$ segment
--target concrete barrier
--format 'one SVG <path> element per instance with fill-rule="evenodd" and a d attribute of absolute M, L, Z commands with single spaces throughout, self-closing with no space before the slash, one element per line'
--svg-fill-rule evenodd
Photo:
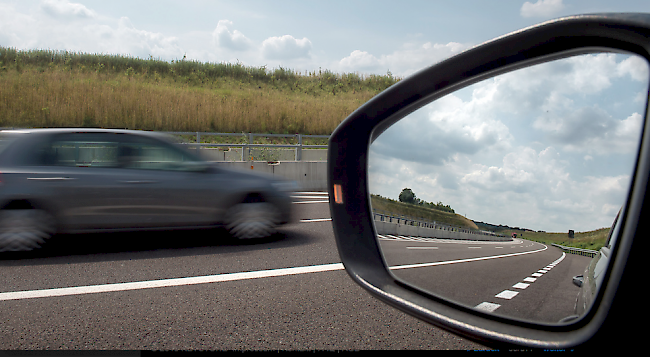
<path fill-rule="evenodd" d="M 512 241 L 511 237 L 494 236 L 461 228 L 441 227 L 426 227 L 375 220 L 375 227 L 377 234 L 420 237 L 433 238 L 466 240 L 489 241 Z"/>
<path fill-rule="evenodd" d="M 327 162 L 291 161 L 281 161 L 276 164 L 272 164 L 257 161 L 251 162 L 239 162 L 213 162 L 220 167 L 231 169 L 258 172 L 269 174 L 277 177 L 296 182 L 301 190 L 320 191 L 327 191 Z"/>

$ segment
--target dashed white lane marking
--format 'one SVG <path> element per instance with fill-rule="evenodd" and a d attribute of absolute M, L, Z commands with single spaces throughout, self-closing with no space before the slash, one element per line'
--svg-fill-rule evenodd
<path fill-rule="evenodd" d="M 476 309 L 481 310 L 488 312 L 493 312 L 502 305 L 487 302 L 483 302 L 475 307 Z"/>
<path fill-rule="evenodd" d="M 438 249 L 438 247 L 419 247 L 413 246 L 415 247 L 406 247 L 406 249 Z"/>
<path fill-rule="evenodd" d="M 306 199 L 310 199 L 310 201 L 295 201 L 292 203 L 299 204 L 322 203 L 329 203 L 329 196 L 328 192 L 293 192 L 290 198 Z"/>
<path fill-rule="evenodd" d="M 134 282 L 61 288 L 11 292 L 0 293 L 0 301 L 9 300 L 20 300 L 25 299 L 75 295 L 145 289 L 178 286 L 191 285 L 261 278 L 273 277 L 330 271 L 343 270 L 344 267 L 342 263 L 286 268 L 212 275 L 206 276 L 155 280 Z"/>
<path fill-rule="evenodd" d="M 321 219 L 303 219 L 299 221 L 303 223 L 310 222 L 317 222 L 332 221 L 332 218 L 323 218 Z"/>
<path fill-rule="evenodd" d="M 394 266 L 390 266 L 389 269 L 393 270 L 402 269 L 437 266 L 444 265 L 476 261 L 486 260 L 516 256 L 530 254 L 540 252 L 549 248 L 546 245 L 544 248 L 532 251 L 491 256 L 482 257 L 456 260 L 425 263 L 411 264 Z"/>
<path fill-rule="evenodd" d="M 519 282 L 512 286 L 513 288 L 523 290 L 530 286 L 530 284 L 536 281 L 538 277 L 542 276 L 549 271 L 567 257 L 564 251 L 561 256 L 561 257 L 551 263 L 544 268 L 539 270 L 531 275 L 533 277 L 527 277 L 522 280 L 528 283 L 523 283 Z M 474 307 L 476 309 L 488 312 L 492 312 L 502 305 L 484 302 Z M 509 290 L 505 290 L 495 296 L 496 298 L 500 298 L 509 300 L 516 296 L 519 292 Z"/>
<path fill-rule="evenodd" d="M 504 291 L 496 295 L 495 296 L 495 297 L 509 300 L 519 294 L 519 292 L 512 291 L 508 290 L 504 290 Z"/>
<path fill-rule="evenodd" d="M 509 244 L 518 244 L 515 242 L 491 241 L 479 241 L 463 240 L 453 239 L 426 237 L 397 236 L 388 234 L 380 235 L 378 233 L 377 237 L 382 240 L 393 241 L 409 241 L 428 242 L 439 243 L 462 244 L 482 245 Z"/>

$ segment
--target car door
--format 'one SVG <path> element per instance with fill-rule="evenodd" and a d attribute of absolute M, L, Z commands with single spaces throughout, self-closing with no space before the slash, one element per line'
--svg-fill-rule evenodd
<path fill-rule="evenodd" d="M 53 135 L 33 147 L 36 166 L 31 168 L 27 180 L 32 186 L 31 190 L 46 196 L 55 205 L 63 231 L 81 231 L 121 227 L 133 220 L 124 208 L 135 204 L 134 199 L 118 189 L 122 174 L 117 162 L 118 143 L 113 134 L 97 132 L 72 132 Z"/>
<path fill-rule="evenodd" d="M 174 227 L 210 225 L 216 221 L 216 203 L 213 194 L 214 183 L 213 176 L 206 170 L 208 165 L 169 143 L 142 135 L 123 134 L 119 136 L 118 161 L 121 173 L 116 182 L 121 194 L 133 203 L 125 208 L 127 213 L 138 218 L 136 227 Z"/>

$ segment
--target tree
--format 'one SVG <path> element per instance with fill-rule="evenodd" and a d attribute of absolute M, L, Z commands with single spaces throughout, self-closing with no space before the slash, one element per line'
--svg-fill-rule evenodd
<path fill-rule="evenodd" d="M 398 198 L 400 202 L 414 204 L 416 203 L 416 199 L 415 195 L 410 188 L 404 188 L 400 194 Z"/>

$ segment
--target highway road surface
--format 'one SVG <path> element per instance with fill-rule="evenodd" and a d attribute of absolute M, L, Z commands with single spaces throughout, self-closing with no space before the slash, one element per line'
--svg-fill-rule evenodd
<path fill-rule="evenodd" d="M 43 250 L 23 253 L 4 253 L 0 256 L 0 350 L 79 349 L 106 350 L 267 350 L 484 349 L 481 345 L 429 325 L 379 302 L 354 283 L 344 271 L 336 249 L 326 195 L 313 193 L 296 194 L 297 223 L 282 228 L 279 234 L 261 241 L 232 241 L 220 230 L 70 235 L 54 237 Z M 454 292 L 460 287 L 437 285 L 441 292 L 465 304 L 491 303 L 501 305 L 492 312 L 528 317 L 555 316 L 553 301 L 556 294 L 577 295 L 578 289 L 568 280 L 567 291 L 560 294 L 566 276 L 573 274 L 573 257 L 566 256 L 549 271 L 509 301 L 489 296 L 495 291 L 512 290 L 511 286 L 529 276 L 514 272 L 493 281 L 494 286 L 470 289 L 487 293 L 469 299 Z M 544 268 L 562 255 L 549 247 L 544 254 L 531 253 L 535 261 L 524 267 L 526 271 Z M 399 257 L 399 265 L 432 262 L 431 257 L 419 253 L 436 249 L 421 249 L 416 255 Z M 407 275 L 434 269 L 447 272 L 450 267 L 467 267 L 470 263 L 395 270 Z M 546 297 L 536 296 L 533 307 L 527 306 L 525 294 L 551 284 Z M 413 242 L 396 237 L 392 243 L 416 246 L 431 246 L 431 243 Z M 518 265 L 518 257 L 505 258 Z M 531 246 L 511 250 L 537 249 Z M 457 258 L 465 257 L 459 250 Z"/>

